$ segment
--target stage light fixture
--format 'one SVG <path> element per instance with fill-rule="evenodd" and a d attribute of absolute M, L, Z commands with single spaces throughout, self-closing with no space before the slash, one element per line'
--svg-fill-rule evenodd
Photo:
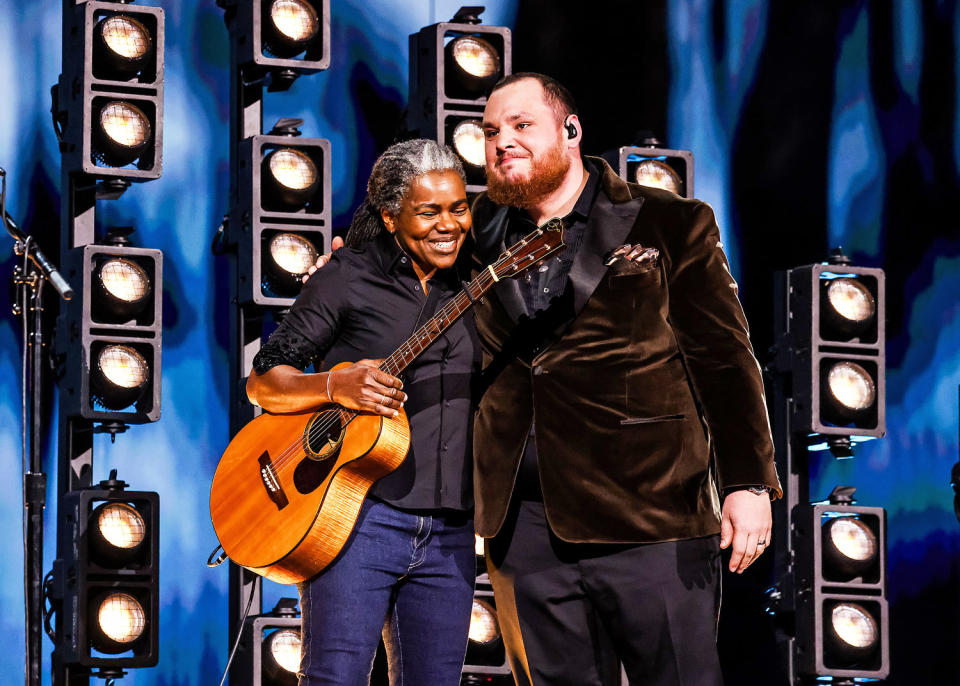
<path fill-rule="evenodd" d="M 240 65 L 245 82 L 266 78 L 269 91 L 287 90 L 299 75 L 314 73 L 327 69 L 330 62 L 330 17 L 329 0 L 222 0 L 219 4 L 226 9 L 226 19 L 231 35 L 233 57 Z"/>
<path fill-rule="evenodd" d="M 125 491 L 126 483 L 116 480 L 116 470 L 97 487 L 71 491 L 64 495 L 60 506 L 67 526 L 57 531 L 67 555 L 54 564 L 54 583 L 60 602 L 62 635 L 54 657 L 61 663 L 105 668 L 153 666 L 157 661 L 157 639 L 159 552 L 159 498 L 155 492 Z"/>
<path fill-rule="evenodd" d="M 268 20 L 264 22 L 265 34 L 265 49 L 274 56 L 284 58 L 291 58 L 304 52 L 311 41 L 315 39 L 320 29 L 320 19 L 314 7 L 304 0 L 274 0 L 267 9 Z"/>
<path fill-rule="evenodd" d="M 297 686 L 297 675 L 300 665 L 302 653 L 302 639 L 300 630 L 293 628 L 282 628 L 265 635 L 263 640 L 262 659 L 262 668 L 266 683 L 272 686 Z"/>
<path fill-rule="evenodd" d="M 650 136 L 643 139 L 643 145 L 621 147 L 616 153 L 610 152 L 603 155 L 618 171 L 620 177 L 629 182 L 670 191 L 682 197 L 693 198 L 694 159 L 691 151 L 662 148 L 656 138 Z"/>
<path fill-rule="evenodd" d="M 469 640 L 476 644 L 486 645 L 500 638 L 500 631 L 496 611 L 490 604 L 480 599 L 475 598 L 473 602 L 469 632 Z"/>
<path fill-rule="evenodd" d="M 144 24 L 129 16 L 119 14 L 107 16 L 98 22 L 94 31 L 94 62 L 103 62 L 104 68 L 119 75 L 134 75 L 142 70 L 147 60 L 152 54 L 154 41 L 150 31 Z"/>
<path fill-rule="evenodd" d="M 410 89 L 407 126 L 412 135 L 433 139 L 453 147 L 465 162 L 468 194 L 485 190 L 483 139 L 479 124 L 490 88 L 512 70 L 511 32 L 508 28 L 481 25 L 479 16 L 484 8 L 468 6 L 460 9 L 451 22 L 440 23 L 425 27 L 409 37 Z"/>
<path fill-rule="evenodd" d="M 824 524 L 822 538 L 823 544 L 824 578 L 846 581 L 868 572 L 876 565 L 879 552 L 879 544 L 877 536 L 870 527 L 855 516 L 846 516 L 828 519 Z"/>
<path fill-rule="evenodd" d="M 124 257 L 114 257 L 102 260 L 95 268 L 92 283 L 94 294 L 92 299 L 98 318 L 108 321 L 121 322 L 129 320 L 149 305 L 152 293 L 152 281 L 146 269 L 135 261 Z"/>
<path fill-rule="evenodd" d="M 839 444 L 853 436 L 859 440 L 883 436 L 885 432 L 884 285 L 883 269 L 852 267 L 846 257 L 839 253 L 828 263 L 804 266 L 787 271 L 781 286 L 789 324 L 778 334 L 776 366 L 790 376 L 793 400 L 791 426 L 793 431 L 808 436 L 810 445 L 826 442 L 837 455 L 850 454 Z"/>
<path fill-rule="evenodd" d="M 129 561 L 140 555 L 147 537 L 147 524 L 142 513 L 127 503 L 117 502 L 105 502 L 96 508 L 91 517 L 92 524 L 88 530 L 93 558 L 104 564 L 118 564 Z"/>
<path fill-rule="evenodd" d="M 452 139 L 454 149 L 464 162 L 471 166 L 481 168 L 485 168 L 485 143 L 481 121 L 476 119 L 468 119 L 456 123 L 453 132 Z"/>
<path fill-rule="evenodd" d="M 472 608 L 467 647 L 463 670 L 465 676 L 481 675 L 485 679 L 492 679 L 499 682 L 499 677 L 506 677 L 511 673 L 507 662 L 496 608 L 496 604 L 488 577 L 484 573 L 477 576 Z"/>
<path fill-rule="evenodd" d="M 311 241 L 299 234 L 284 232 L 272 235 L 265 234 L 266 248 L 261 253 L 270 257 L 266 258 L 264 288 L 270 292 L 288 296 L 295 296 L 302 286 L 302 278 L 307 272 L 309 267 L 313 265 L 320 254 Z"/>
<path fill-rule="evenodd" d="M 95 610 L 92 614 L 96 619 L 94 630 L 91 634 L 91 640 L 94 647 L 101 652 L 111 654 L 122 653 L 129 649 L 130 644 L 139 639 L 144 634 L 146 619 L 144 608 L 136 598 L 128 593 L 114 592 L 95 599 L 92 606 Z"/>
<path fill-rule="evenodd" d="M 156 421 L 160 414 L 160 382 L 162 331 L 162 251 L 129 246 L 130 226 L 110 229 L 106 239 L 110 245 L 87 244 L 74 260 L 67 261 L 67 278 L 82 286 L 82 297 L 73 298 L 60 312 L 65 323 L 58 328 L 57 348 L 65 353 L 65 374 L 61 382 L 62 410 L 66 415 L 129 424 Z"/>
<path fill-rule="evenodd" d="M 485 96 L 502 76 L 501 61 L 498 51 L 491 43 L 478 36 L 462 35 L 449 42 L 445 49 L 447 85 L 447 93 L 454 97 L 472 98 Z"/>
<path fill-rule="evenodd" d="M 640 185 L 658 188 L 680 195 L 683 189 L 683 182 L 676 171 L 663 161 L 656 159 L 644 159 L 637 164 L 634 170 L 634 182 Z"/>
<path fill-rule="evenodd" d="M 97 116 L 98 126 L 95 130 L 92 158 L 106 166 L 121 167 L 131 163 L 137 159 L 148 149 L 152 136 L 152 130 L 149 118 L 142 110 L 131 103 L 120 101 L 109 101 L 101 103 Z"/>
<path fill-rule="evenodd" d="M 133 404 L 142 396 L 151 377 L 149 364 L 143 355 L 130 345 L 104 345 L 97 355 L 95 368 L 92 373 L 92 384 L 95 390 L 95 397 L 103 406 L 111 410 L 121 410 Z"/>
<path fill-rule="evenodd" d="M 164 14 L 160 8 L 128 5 L 108 1 L 92 0 L 84 3 L 71 3 L 64 35 L 64 66 L 54 97 L 54 115 L 61 128 L 63 159 L 65 168 L 100 179 L 122 179 L 128 181 L 143 181 L 159 177 L 162 170 L 162 129 L 164 50 Z"/>
<path fill-rule="evenodd" d="M 298 127 L 303 121 L 299 119 L 281 119 L 268 135 L 253 136 L 240 143 L 238 215 L 243 223 L 230 222 L 230 230 L 238 246 L 239 288 L 241 301 L 263 306 L 290 307 L 302 286 L 301 277 L 331 242 L 331 218 L 330 145 L 328 140 L 300 138 Z"/>
<path fill-rule="evenodd" d="M 799 673 L 807 677 L 881 679 L 889 672 L 888 627 L 885 568 L 885 511 L 881 508 L 853 505 L 853 487 L 838 487 L 831 493 L 830 502 L 799 506 L 796 510 L 794 544 L 797 566 L 795 658 Z"/>
<path fill-rule="evenodd" d="M 299 209 L 312 199 L 319 187 L 319 178 L 317 165 L 309 155 L 302 151 L 290 148 L 282 148 L 268 153 L 263 160 L 264 171 L 262 178 L 268 182 L 266 191 L 267 195 L 265 199 L 271 206 L 280 209 Z"/>

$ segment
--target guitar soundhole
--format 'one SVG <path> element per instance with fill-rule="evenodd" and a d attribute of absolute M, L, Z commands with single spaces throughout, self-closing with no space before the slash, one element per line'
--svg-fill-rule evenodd
<path fill-rule="evenodd" d="M 304 435 L 304 451 L 311 460 L 324 461 L 337 456 L 340 451 L 345 430 L 341 419 L 339 410 L 329 410 L 315 414 L 307 426 Z"/>

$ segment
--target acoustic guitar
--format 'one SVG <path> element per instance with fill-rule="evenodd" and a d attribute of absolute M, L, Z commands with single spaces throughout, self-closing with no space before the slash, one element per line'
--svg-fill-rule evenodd
<path fill-rule="evenodd" d="M 210 508 L 212 523 L 223 549 L 234 562 L 278 583 L 298 583 L 320 572 L 338 555 L 355 525 L 364 499 L 372 483 L 396 469 L 407 456 L 410 442 L 410 428 L 404 412 L 393 418 L 348 409 L 334 404 L 315 410 L 283 414 L 264 413 L 242 428 L 230 442 L 219 463 L 211 485 Z M 468 284 L 380 365 L 381 370 L 396 377 L 499 280 L 515 276 L 564 247 L 561 220 L 552 220 L 511 247 Z M 332 369 L 350 365 L 343 362 Z"/>

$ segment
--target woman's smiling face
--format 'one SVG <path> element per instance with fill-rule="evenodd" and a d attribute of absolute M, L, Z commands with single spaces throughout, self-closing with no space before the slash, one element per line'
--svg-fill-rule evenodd
<path fill-rule="evenodd" d="M 380 212 L 387 230 L 393 233 L 400 246 L 412 258 L 415 269 L 421 279 L 428 279 L 435 270 L 452 267 L 466 235 L 473 224 L 463 180 L 455 170 L 429 171 L 415 178 L 402 198 L 400 212 L 394 217 L 384 210 Z"/>

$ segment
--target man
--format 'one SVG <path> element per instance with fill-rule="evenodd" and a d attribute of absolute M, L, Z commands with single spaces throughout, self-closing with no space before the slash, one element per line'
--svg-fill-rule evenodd
<path fill-rule="evenodd" d="M 603 666 L 610 645 L 634 684 L 682 685 L 722 683 L 714 639 L 719 608 L 720 547 L 732 547 L 730 571 L 743 572 L 770 543 L 770 497 L 780 495 L 760 374 L 711 208 L 701 202 L 621 181 L 602 159 L 580 157 L 581 126 L 572 98 L 562 85 L 540 74 L 512 74 L 493 88 L 484 112 L 488 190 L 474 203 L 475 267 L 480 269 L 503 248 L 553 217 L 564 218 L 566 250 L 539 271 L 502 284 L 475 309 L 488 386 L 477 413 L 474 436 L 476 527 L 487 540 L 488 564 L 510 662 L 519 684 L 591 686 L 611 681 Z"/>

